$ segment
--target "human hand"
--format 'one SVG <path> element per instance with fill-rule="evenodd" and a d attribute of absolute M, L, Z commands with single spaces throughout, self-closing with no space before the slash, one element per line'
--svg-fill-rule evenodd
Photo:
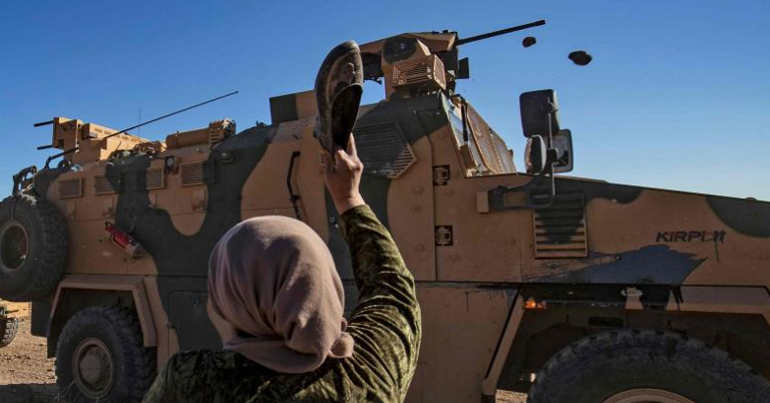
<path fill-rule="evenodd" d="M 350 209 L 365 203 L 359 191 L 360 182 L 363 169 L 363 165 L 357 155 L 355 144 L 354 136 L 350 134 L 346 151 L 342 149 L 337 149 L 333 156 L 324 151 L 321 153 L 321 163 L 325 178 L 325 182 L 339 215 Z"/>

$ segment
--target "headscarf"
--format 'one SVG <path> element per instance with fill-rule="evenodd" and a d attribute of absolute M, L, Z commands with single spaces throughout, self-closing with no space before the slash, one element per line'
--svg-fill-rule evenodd
<path fill-rule="evenodd" d="M 308 225 L 292 218 L 280 216 L 265 216 L 244 220 L 225 233 L 213 249 L 209 261 L 208 290 L 209 296 L 208 313 L 222 339 L 224 349 L 235 351 L 263 366 L 281 373 L 303 373 L 315 370 L 329 357 L 343 358 L 352 356 L 354 340 L 345 330 L 347 324 L 344 318 L 344 291 L 330 252 L 321 238 Z"/>

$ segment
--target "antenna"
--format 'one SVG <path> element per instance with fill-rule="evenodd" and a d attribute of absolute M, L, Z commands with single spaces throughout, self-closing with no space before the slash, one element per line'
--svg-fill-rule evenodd
<path fill-rule="evenodd" d="M 115 133 L 113 133 L 103 138 L 106 139 L 112 137 L 143 126 L 166 118 L 191 109 L 225 98 L 234 95 L 240 92 L 236 90 L 221 96 L 210 99 L 202 102 L 161 116 L 141 123 L 124 129 Z"/>

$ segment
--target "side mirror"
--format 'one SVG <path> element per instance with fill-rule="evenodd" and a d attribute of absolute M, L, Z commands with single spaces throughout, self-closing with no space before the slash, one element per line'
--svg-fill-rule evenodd
<path fill-rule="evenodd" d="M 545 171 L 547 166 L 547 149 L 545 141 L 543 137 L 539 135 L 534 135 L 528 138 L 525 153 L 525 162 L 527 173 L 539 174 Z"/>
<path fill-rule="evenodd" d="M 547 137 L 551 134 L 559 132 L 558 103 L 556 96 L 555 91 L 551 89 L 547 89 L 522 93 L 519 98 L 522 127 L 525 138 L 537 135 Z M 548 124 L 550 118 L 550 133 Z"/>
<path fill-rule="evenodd" d="M 574 162 L 574 155 L 572 145 L 572 140 L 571 131 L 568 129 L 562 129 L 557 134 L 553 135 L 551 147 L 553 156 L 552 167 L 554 173 L 569 172 L 573 170 Z"/>

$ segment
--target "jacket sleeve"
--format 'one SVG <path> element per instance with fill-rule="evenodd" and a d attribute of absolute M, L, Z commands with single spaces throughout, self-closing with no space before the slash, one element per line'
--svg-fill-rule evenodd
<path fill-rule="evenodd" d="M 394 388 L 403 401 L 416 368 L 421 336 L 421 316 L 413 276 L 407 268 L 397 247 L 388 230 L 382 225 L 369 207 L 362 205 L 346 211 L 341 217 L 344 235 L 350 250 L 355 279 L 359 292 L 358 304 L 352 314 L 348 328 L 356 343 L 354 353 L 361 362 L 365 363 L 376 389 Z"/>
<path fill-rule="evenodd" d="M 173 396 L 173 390 L 169 390 L 168 386 L 174 386 L 173 381 L 169 383 L 169 377 L 172 375 L 168 368 L 173 361 L 170 360 L 157 375 L 154 381 L 142 400 L 142 403 L 162 403 L 174 401 Z"/>
<path fill-rule="evenodd" d="M 237 383 L 223 381 L 223 379 L 230 380 L 227 375 L 233 373 L 222 363 L 228 359 L 223 357 L 220 353 L 207 350 L 180 351 L 171 357 L 159 372 L 150 388 L 146 393 L 142 401 L 144 403 L 165 403 L 198 401 L 212 403 L 219 403 L 233 389 L 237 387 Z"/>

